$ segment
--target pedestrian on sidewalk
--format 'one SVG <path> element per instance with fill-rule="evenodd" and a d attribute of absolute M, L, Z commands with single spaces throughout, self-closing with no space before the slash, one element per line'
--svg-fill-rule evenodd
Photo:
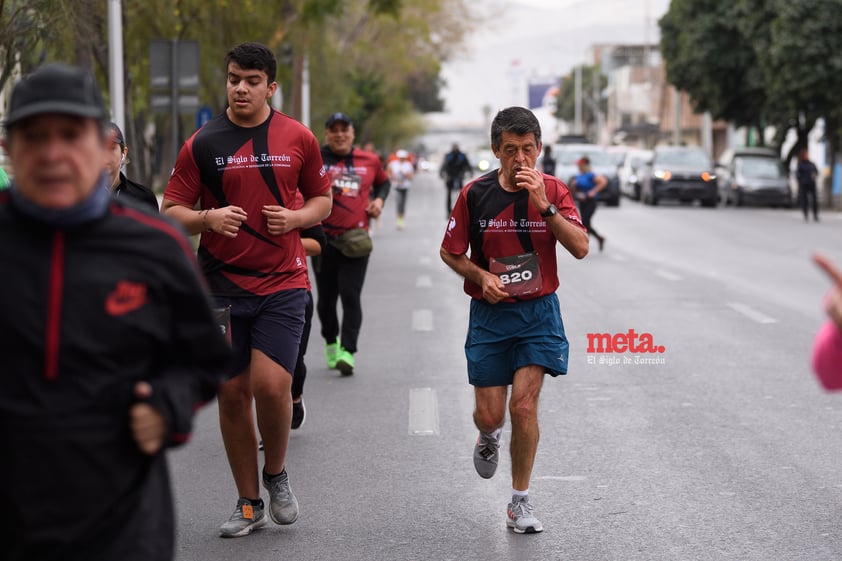
<path fill-rule="evenodd" d="M 813 162 L 809 160 L 808 151 L 805 147 L 798 151 L 797 159 L 798 161 L 795 173 L 798 186 L 798 194 L 799 204 L 803 214 L 805 222 L 809 222 L 809 211 L 812 210 L 814 221 L 818 222 L 818 205 L 817 182 L 818 172 L 817 168 Z"/>
<path fill-rule="evenodd" d="M 227 109 L 193 134 L 182 146 L 163 198 L 162 212 L 179 221 L 190 234 L 201 234 L 198 255 L 217 307 L 230 307 L 234 359 L 227 382 L 219 388 L 220 429 L 239 498 L 231 516 L 220 528 L 221 537 L 242 537 L 267 524 L 266 511 L 275 524 L 293 524 L 299 516 L 299 504 L 291 488 L 286 463 L 292 412 L 291 388 L 305 317 L 309 277 L 300 231 L 318 223 L 329 214 L 331 205 L 330 185 L 322 163 L 318 142 L 308 128 L 267 104 L 277 89 L 275 56 L 267 46 L 257 43 L 244 43 L 231 48 L 226 57 Z M 255 408 L 258 428 L 264 445 L 264 466 L 259 474 L 258 441 L 254 422 Z M 269 504 L 267 509 L 260 497 L 260 480 L 269 493 Z"/>
<path fill-rule="evenodd" d="M 111 142 L 102 95 L 90 73 L 61 63 L 40 67 L 14 85 L 6 114 L 4 145 L 15 177 L 11 187 L 0 195 L 0 357 L 0 438 L 4 447 L 0 478 L 0 557 L 5 561 L 169 561 L 174 557 L 175 518 L 166 451 L 189 440 L 195 410 L 214 396 L 231 352 L 216 320 L 189 241 L 171 222 L 111 196 L 105 167 Z"/>
<path fill-rule="evenodd" d="M 560 180 L 534 169 L 542 148 L 540 123 L 530 110 L 514 106 L 499 112 L 491 124 L 491 146 L 500 163 L 500 168 L 469 183 L 458 197 L 439 252 L 444 263 L 464 278 L 464 290 L 471 298 L 468 334 L 465 346 L 469 383 L 474 386 L 475 397 L 474 422 L 480 432 L 473 453 L 474 467 L 481 477 L 490 478 L 495 474 L 507 406 L 511 423 L 512 496 L 507 509 L 507 525 L 517 533 L 540 533 L 544 527 L 535 515 L 529 496 L 529 486 L 539 439 L 538 404 L 545 373 L 554 377 L 568 372 L 568 346 L 556 293 L 559 286 L 555 245 L 559 243 L 578 260 L 588 254 L 588 238 L 569 190 Z"/>

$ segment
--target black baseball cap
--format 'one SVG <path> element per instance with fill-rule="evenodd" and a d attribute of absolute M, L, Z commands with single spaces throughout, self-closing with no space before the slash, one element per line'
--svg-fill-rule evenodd
<path fill-rule="evenodd" d="M 325 127 L 329 128 L 337 122 L 344 122 L 349 125 L 353 125 L 352 119 L 346 114 L 342 112 L 336 112 L 330 116 L 326 122 Z"/>
<path fill-rule="evenodd" d="M 24 119 L 41 114 L 53 113 L 91 118 L 104 121 L 107 116 L 102 94 L 91 74 L 79 68 L 59 63 L 52 63 L 40 67 L 16 83 L 12 92 L 4 125 L 8 127 Z"/>

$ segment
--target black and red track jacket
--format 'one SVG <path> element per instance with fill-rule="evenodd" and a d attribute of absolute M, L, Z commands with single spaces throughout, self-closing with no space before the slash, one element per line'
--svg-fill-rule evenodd
<path fill-rule="evenodd" d="M 0 559 L 170 560 L 173 553 L 173 506 L 164 452 L 150 457 L 140 452 L 129 430 L 129 408 L 135 401 L 133 387 L 139 380 L 148 381 L 154 389 L 150 403 L 165 415 L 170 430 L 168 447 L 187 441 L 195 410 L 214 396 L 231 352 L 216 321 L 190 245 L 179 228 L 167 219 L 112 199 L 104 216 L 78 226 L 57 229 L 19 213 L 7 192 L 0 194 L 0 470 Z"/>

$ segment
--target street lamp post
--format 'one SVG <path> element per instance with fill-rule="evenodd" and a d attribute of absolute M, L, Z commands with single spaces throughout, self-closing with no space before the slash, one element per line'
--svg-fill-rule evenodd
<path fill-rule="evenodd" d="M 124 82 L 123 44 L 121 0 L 109 0 L 107 13 L 108 21 L 109 65 L 109 82 L 111 118 L 121 129 L 125 130 L 125 105 Z"/>

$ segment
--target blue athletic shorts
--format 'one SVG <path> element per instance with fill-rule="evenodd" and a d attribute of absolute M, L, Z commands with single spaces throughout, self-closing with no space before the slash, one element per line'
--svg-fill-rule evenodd
<path fill-rule="evenodd" d="M 260 350 L 292 375 L 295 368 L 304 321 L 304 316 L 307 299 L 307 289 L 294 289 L 281 291 L 267 296 L 254 296 L 234 297 L 214 296 L 216 307 L 231 306 L 231 337 L 234 357 L 230 363 L 229 377 L 234 377 L 245 371 L 250 362 L 252 348 Z"/>
<path fill-rule="evenodd" d="M 483 300 L 471 299 L 469 326 L 465 346 L 469 384 L 480 387 L 502 386 L 511 385 L 516 371 L 524 366 L 535 365 L 544 367 L 546 373 L 555 376 L 567 374 L 569 344 L 565 334 L 557 297 L 554 293 L 540 298 L 520 302 L 491 304 Z"/>

